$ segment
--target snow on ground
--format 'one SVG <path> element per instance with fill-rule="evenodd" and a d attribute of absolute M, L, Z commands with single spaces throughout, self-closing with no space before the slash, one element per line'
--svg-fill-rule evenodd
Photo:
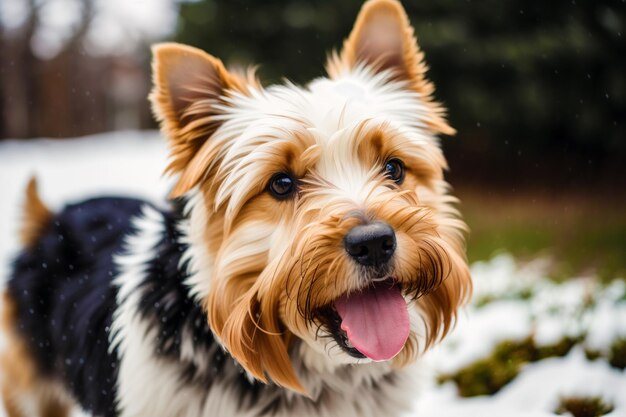
<path fill-rule="evenodd" d="M 449 384 L 442 387 L 430 387 L 423 395 L 417 406 L 417 415 L 421 417 L 471 417 L 514 417 L 538 417 L 555 416 L 554 411 L 558 405 L 559 398 L 566 395 L 589 396 L 599 396 L 613 404 L 616 410 L 606 416 L 614 417 L 626 415 L 626 376 L 623 371 L 616 370 L 603 361 L 588 362 L 582 350 L 575 348 L 564 358 L 550 358 L 527 366 L 519 376 L 494 396 L 485 396 L 463 399 L 457 397 L 455 387 Z"/>
<path fill-rule="evenodd" d="M 525 365 L 517 377 L 494 395 L 459 399 L 456 388 L 450 381 L 440 387 L 433 381 L 418 403 L 417 411 L 420 417 L 469 416 L 553 416 L 561 398 L 568 396 L 599 397 L 614 406 L 614 411 L 606 416 L 626 416 L 626 371 L 611 367 L 606 359 L 588 360 L 583 350 L 588 349 L 606 354 L 615 340 L 626 338 L 626 284 L 619 279 L 604 287 L 591 278 L 575 278 L 563 283 L 556 283 L 545 278 L 546 260 L 540 260 L 523 266 L 517 265 L 510 255 L 500 255 L 487 262 L 476 263 L 472 267 L 475 289 L 472 303 L 464 310 L 455 329 L 442 344 L 429 353 L 425 360 L 433 376 L 452 373 L 488 356 L 498 342 L 520 341 L 532 336 L 538 347 L 553 345 L 567 337 L 583 340 L 564 357 L 553 357 Z"/>
<path fill-rule="evenodd" d="M 606 353 L 615 338 L 626 337 L 626 286 L 620 280 L 607 287 L 601 287 L 591 279 L 574 279 L 559 285 L 545 279 L 546 261 L 541 259 L 522 266 L 508 255 L 501 255 L 489 261 L 472 265 L 475 288 L 473 302 L 460 315 L 457 327 L 442 345 L 431 351 L 421 363 L 424 389 L 416 402 L 416 414 L 421 417 L 552 417 L 562 395 L 598 396 L 613 404 L 615 410 L 606 416 L 626 416 L 626 372 L 610 366 L 605 359 L 587 360 L 583 348 Z M 7 277 L 10 258 L 18 248 L 16 237 L 20 216 L 20 205 L 25 184 L 31 175 L 37 174 L 42 198 L 55 209 L 66 203 L 95 195 L 112 194 L 139 196 L 162 204 L 171 182 L 160 177 L 167 160 L 163 139 L 155 132 L 117 132 L 66 141 L 44 140 L 0 142 L 0 185 L 2 192 L 0 203 L 0 277 Z M 496 344 L 503 341 L 522 340 L 532 335 L 538 345 L 552 345 L 566 336 L 583 338 L 584 342 L 573 349 L 564 357 L 549 358 L 526 365 L 515 379 L 494 395 L 461 399 L 453 382 L 437 385 L 436 375 L 452 373 L 490 354 Z"/>
<path fill-rule="evenodd" d="M 156 201 L 162 201 L 167 192 L 167 182 L 160 177 L 167 160 L 164 144 L 157 132 L 116 132 L 63 141 L 56 140 L 0 141 L 0 187 L 2 194 L 0 205 L 0 276 L 5 277 L 7 273 L 7 258 L 19 247 L 16 237 L 20 222 L 20 208 L 26 183 L 33 174 L 37 176 L 40 194 L 46 203 L 53 208 L 60 208 L 66 203 L 100 195 L 113 195 L 136 196 Z"/>

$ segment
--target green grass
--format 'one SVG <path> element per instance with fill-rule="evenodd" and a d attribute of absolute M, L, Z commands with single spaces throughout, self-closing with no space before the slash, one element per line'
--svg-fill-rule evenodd
<path fill-rule="evenodd" d="M 457 387 L 459 395 L 463 397 L 469 397 L 494 394 L 515 378 L 526 364 L 552 357 L 564 357 L 577 344 L 581 342 L 581 338 L 564 338 L 554 344 L 545 346 L 537 346 L 532 336 L 521 340 L 507 340 L 496 345 L 490 355 L 484 358 L 480 359 L 453 373 L 440 375 L 437 380 L 440 384 L 452 381 Z M 607 358 L 610 365 L 618 369 L 624 369 L 626 365 L 626 339 L 617 339 L 613 344 Z M 594 360 L 604 356 L 599 352 L 586 351 L 588 359 Z M 573 415 L 587 416 L 603 415 L 601 414 L 586 414 L 582 413 Z M 580 405 L 579 409 L 583 409 L 585 404 Z M 562 408 L 564 413 L 569 408 Z M 572 401 L 569 405 L 576 405 Z M 594 410 L 598 408 L 589 408 Z"/>
<path fill-rule="evenodd" d="M 626 204 L 618 200 L 619 196 L 595 196 L 583 193 L 575 194 L 552 195 L 528 192 L 520 193 L 489 193 L 468 189 L 456 191 L 461 200 L 461 211 L 471 230 L 468 242 L 468 256 L 470 261 L 487 260 L 499 252 L 507 251 L 523 261 L 542 255 L 551 257 L 554 261 L 551 273 L 553 278 L 562 279 L 575 275 L 593 273 L 605 280 L 626 276 Z"/>
<path fill-rule="evenodd" d="M 626 369 L 626 338 L 619 338 L 614 340 L 609 349 L 608 352 L 599 351 L 586 348 L 585 353 L 588 360 L 595 360 L 605 358 L 612 367 L 622 370 Z"/>
<path fill-rule="evenodd" d="M 614 367 L 622 370 L 626 369 L 626 339 L 618 339 L 612 344 L 609 359 L 609 363 Z"/>
<path fill-rule="evenodd" d="M 573 417 L 599 417 L 607 414 L 613 411 L 613 405 L 606 402 L 601 398 L 597 397 L 561 397 L 559 407 L 554 411 L 558 414 L 570 413 Z"/>
<path fill-rule="evenodd" d="M 444 383 L 450 381 L 454 382 L 458 389 L 459 395 L 463 397 L 468 397 L 484 395 L 493 395 L 515 378 L 526 364 L 550 357 L 561 357 L 566 355 L 579 340 L 570 338 L 565 338 L 554 344 L 538 347 L 532 337 L 517 341 L 504 341 L 496 345 L 489 356 L 474 362 L 452 374 L 446 374 L 438 376 L 438 383 Z"/>

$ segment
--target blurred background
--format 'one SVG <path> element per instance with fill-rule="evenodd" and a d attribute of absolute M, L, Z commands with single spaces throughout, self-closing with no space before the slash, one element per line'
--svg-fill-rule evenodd
<path fill-rule="evenodd" d="M 441 139 L 451 167 L 447 177 L 461 201 L 461 210 L 471 229 L 467 248 L 477 290 L 468 314 L 443 348 L 435 379 L 442 385 L 427 396 L 423 416 L 518 415 L 512 411 L 535 407 L 539 416 L 567 413 L 577 416 L 626 415 L 626 229 L 626 0 L 404 0 L 404 4 L 430 67 L 428 76 L 436 83 L 436 98 L 445 104 L 458 135 Z M 362 4 L 361 0 L 219 0 L 0 0 L 0 187 L 4 192 L 0 208 L 0 276 L 6 273 L 10 251 L 18 247 L 14 239 L 23 185 L 33 171 L 42 176 L 44 200 L 57 205 L 96 192 L 127 192 L 153 198 L 165 195 L 166 185 L 156 187 L 166 156 L 146 99 L 150 86 L 150 44 L 171 39 L 199 47 L 233 65 L 258 64 L 260 77 L 267 84 L 286 78 L 300 84 L 322 74 L 327 53 L 342 45 Z M 456 403 L 457 396 L 492 396 L 511 409 L 476 408 L 482 401 Z M 580 387 L 602 390 L 576 397 Z"/>
<path fill-rule="evenodd" d="M 451 168 L 448 177 L 463 201 L 463 209 L 472 229 L 469 251 L 471 260 L 484 259 L 502 248 L 522 257 L 533 257 L 539 250 L 555 255 L 555 275 L 594 269 L 609 277 L 626 270 L 626 220 L 623 214 L 626 149 L 626 5 L 623 0 L 552 1 L 534 0 L 463 2 L 452 0 L 422 0 L 404 2 L 437 87 L 436 97 L 449 108 L 449 119 L 459 134 L 442 140 Z M 149 45 L 156 41 L 175 40 L 203 48 L 232 65 L 258 64 L 261 77 L 267 84 L 287 78 L 300 84 L 322 74 L 326 53 L 339 46 L 349 32 L 362 1 L 269 0 L 264 2 L 228 1 L 132 0 L 1 0 L 0 5 L 0 138 L 67 138 L 108 131 L 156 128 L 145 97 L 150 89 Z"/>

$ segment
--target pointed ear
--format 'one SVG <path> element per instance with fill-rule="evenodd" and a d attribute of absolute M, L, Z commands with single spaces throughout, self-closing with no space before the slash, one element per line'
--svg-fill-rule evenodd
<path fill-rule="evenodd" d="M 184 175 L 185 170 L 199 150 L 221 124 L 215 117 L 220 113 L 219 104 L 224 104 L 224 99 L 234 92 L 247 93 L 248 80 L 238 75 L 228 72 L 220 60 L 196 48 L 174 43 L 165 43 L 153 46 L 153 89 L 150 96 L 155 116 L 159 121 L 162 130 L 169 140 L 171 151 L 171 162 L 166 171 L 172 173 L 181 173 L 181 180 L 186 177 L 183 185 L 179 180 L 173 192 L 173 196 L 179 196 L 194 186 L 199 177 L 189 181 L 190 174 Z"/>
<path fill-rule="evenodd" d="M 420 93 L 425 103 L 431 110 L 431 117 L 426 121 L 429 127 L 436 133 L 454 134 L 455 132 L 447 123 L 444 118 L 444 109 L 437 103 L 433 102 L 431 96 L 435 88 L 426 78 L 427 66 L 423 59 L 423 53 L 419 48 L 411 25 L 404 9 L 398 0 L 368 0 L 363 6 L 358 16 L 351 34 L 345 41 L 341 54 L 332 54 L 327 63 L 327 69 L 331 78 L 336 78 L 341 74 L 351 70 L 360 64 L 364 64 L 374 68 L 376 72 L 390 70 L 395 77 L 408 81 L 410 88 Z"/>

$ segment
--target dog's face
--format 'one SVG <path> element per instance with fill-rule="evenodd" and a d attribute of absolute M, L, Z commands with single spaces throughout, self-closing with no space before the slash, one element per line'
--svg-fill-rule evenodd
<path fill-rule="evenodd" d="M 253 376 L 302 391 L 289 357 L 291 346 L 304 344 L 332 364 L 387 361 L 398 367 L 411 362 L 422 350 L 446 333 L 471 286 L 464 254 L 463 228 L 442 176 L 446 164 L 435 135 L 454 132 L 444 121 L 442 108 L 431 99 L 432 86 L 425 78 L 425 67 L 403 8 L 393 0 L 372 0 L 365 5 L 341 53 L 332 56 L 327 65 L 329 77 L 317 79 L 304 88 L 289 84 L 262 88 L 253 75 L 230 73 L 218 60 L 194 48 L 169 43 L 155 48 L 155 87 L 151 98 L 172 148 L 170 171 L 179 175 L 173 194 L 190 198 L 190 235 L 196 272 L 192 279 L 194 290 L 205 305 L 211 327 L 224 346 Z"/>

